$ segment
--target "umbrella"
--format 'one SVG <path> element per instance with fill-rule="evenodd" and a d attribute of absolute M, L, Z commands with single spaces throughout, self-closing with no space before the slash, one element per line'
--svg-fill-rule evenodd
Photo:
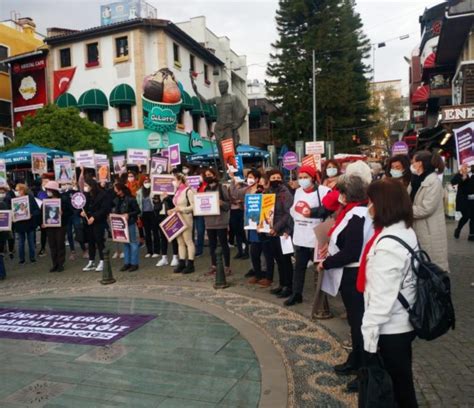
<path fill-rule="evenodd" d="M 5 152 L 0 153 L 0 159 L 4 159 L 7 166 L 12 165 L 31 165 L 31 153 L 46 153 L 49 161 L 55 159 L 53 158 L 71 157 L 73 156 L 69 153 L 54 149 L 42 147 L 31 143 L 24 146 L 17 148 L 12 149 Z"/>
<path fill-rule="evenodd" d="M 244 158 L 255 159 L 265 159 L 269 157 L 269 152 L 249 145 L 242 145 L 242 144 L 237 147 L 237 154 Z M 214 159 L 214 157 L 218 157 L 217 148 L 210 148 L 198 154 L 191 155 L 187 158 L 188 162 L 195 162 L 210 161 Z"/>

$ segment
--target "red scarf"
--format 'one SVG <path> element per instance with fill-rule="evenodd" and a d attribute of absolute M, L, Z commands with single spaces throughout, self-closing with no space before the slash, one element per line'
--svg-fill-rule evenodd
<path fill-rule="evenodd" d="M 363 251 L 358 272 L 356 284 L 357 291 L 364 294 L 366 282 L 366 270 L 368 254 L 380 233 L 382 232 L 383 228 L 376 228 L 373 235 L 367 243 Z"/>
<path fill-rule="evenodd" d="M 334 226 L 329 230 L 328 235 L 330 237 L 334 231 L 342 221 L 348 212 L 352 210 L 354 208 L 358 206 L 366 205 L 369 201 L 363 201 L 361 202 L 349 203 L 344 206 L 337 216 L 335 222 Z"/>

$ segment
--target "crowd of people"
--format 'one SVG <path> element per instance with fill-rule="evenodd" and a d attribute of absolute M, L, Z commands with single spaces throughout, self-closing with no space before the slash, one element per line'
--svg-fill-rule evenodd
<path fill-rule="evenodd" d="M 435 263 L 449 271 L 442 180 L 444 164 L 437 154 L 425 151 L 416 153 L 412 159 L 402 155 L 392 157 L 386 162 L 384 176 L 374 173 L 364 161 L 357 161 L 342 168 L 336 160 L 327 160 L 320 173 L 310 166 L 299 167 L 296 180 L 287 182 L 279 169 L 264 171 L 253 169 L 247 171 L 245 180 L 230 174 L 230 180 L 223 182 L 215 168 L 194 170 L 189 164 L 173 170 L 175 194 L 151 194 L 151 179 L 144 168 L 118 175 L 113 183 L 99 183 L 92 172 L 82 169 L 77 184 L 59 184 L 46 175 L 42 176 L 40 188 L 30 191 L 25 184 L 0 187 L 0 209 L 9 209 L 12 197 L 28 195 L 32 218 L 14 224 L 13 231 L 18 236 L 20 265 L 25 263 L 25 247 L 27 242 L 31 264 L 36 260 L 35 244 L 37 228 L 41 230 L 39 256 L 44 255 L 48 241 L 52 264 L 50 272 L 63 272 L 66 260 L 65 246 L 68 242 L 74 260 L 77 242 L 88 261 L 83 271 L 102 271 L 109 214 L 123 214 L 127 220 L 130 238 L 127 244 L 114 244 L 114 258 L 123 258 L 122 271 L 133 272 L 139 270 L 141 246 L 146 258 L 156 258 L 159 269 L 170 265 L 175 273 L 189 274 L 195 272 L 194 259 L 203 254 L 206 235 L 210 256 L 209 275 L 216 274 L 216 247 L 221 246 L 225 273 L 231 274 L 231 244 L 237 249 L 233 259 L 250 259 L 250 267 L 245 276 L 249 285 L 258 285 L 284 301 L 284 305 L 289 307 L 302 302 L 306 271 L 313 261 L 322 280 L 322 296 L 340 294 L 346 309 L 352 344 L 352 350 L 346 362 L 335 367 L 336 374 L 351 375 L 378 349 L 393 380 L 396 399 L 400 407 L 417 407 L 411 368 L 411 343 L 415 337 L 405 309 L 397 300 L 399 290 L 411 305 L 414 301 L 416 277 L 411 269 L 408 251 L 400 244 L 383 236 L 396 235 L 414 249 L 423 248 Z M 266 233 L 244 229 L 245 195 L 270 193 L 276 196 L 273 220 L 270 231 Z M 459 238 L 462 227 L 470 220 L 469 240 L 474 240 L 474 176 L 464 165 L 452 181 L 458 185 L 458 210 L 463 214 L 454 235 Z M 193 216 L 195 193 L 212 191 L 218 193 L 220 215 Z M 41 224 L 41 199 L 61 198 L 61 228 L 53 228 Z M 188 228 L 169 244 L 159 225 L 168 215 L 178 212 Z M 0 253 L 13 257 L 15 241 L 11 232 L 1 232 L 0 237 Z M 80 211 L 71 206 L 71 194 L 81 190 L 86 196 L 86 206 Z M 201 174 L 201 183 L 195 191 L 187 183 L 186 176 L 197 173 Z M 292 238 L 293 254 L 282 251 L 282 239 Z M 348 391 L 357 391 L 357 378 L 348 383 Z M 325 228 L 326 239 L 317 238 L 317 231 Z M 5 279 L 5 265 L 1 258 L 0 277 Z M 275 266 L 279 271 L 275 280 Z"/>

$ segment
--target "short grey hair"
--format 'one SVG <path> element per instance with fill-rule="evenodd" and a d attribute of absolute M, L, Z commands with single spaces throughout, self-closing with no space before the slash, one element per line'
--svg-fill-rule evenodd
<path fill-rule="evenodd" d="M 362 178 L 357 175 L 344 175 L 339 178 L 339 180 L 337 184 L 337 188 L 341 194 L 345 195 L 347 203 L 359 202 L 364 201 L 368 199 L 367 192 L 369 184 Z"/>

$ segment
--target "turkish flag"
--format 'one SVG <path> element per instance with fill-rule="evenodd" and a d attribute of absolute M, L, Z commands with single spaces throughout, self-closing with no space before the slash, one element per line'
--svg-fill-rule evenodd
<path fill-rule="evenodd" d="M 57 98 L 68 90 L 75 73 L 76 67 L 72 68 L 58 71 L 54 71 L 54 100 L 58 99 Z"/>

